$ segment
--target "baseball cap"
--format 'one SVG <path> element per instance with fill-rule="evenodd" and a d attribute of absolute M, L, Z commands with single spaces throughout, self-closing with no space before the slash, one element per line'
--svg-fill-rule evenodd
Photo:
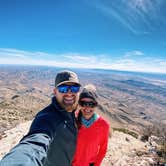
<path fill-rule="evenodd" d="M 68 70 L 63 70 L 65 71 L 62 71 L 58 73 L 57 74 L 56 78 L 55 79 L 55 87 L 56 87 L 63 84 L 68 83 L 73 83 L 77 84 L 81 86 L 81 83 L 80 85 L 79 80 L 77 74 L 73 72 Z"/>

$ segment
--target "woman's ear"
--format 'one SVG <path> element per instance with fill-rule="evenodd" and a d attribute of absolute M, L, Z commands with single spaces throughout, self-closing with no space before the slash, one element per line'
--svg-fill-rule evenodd
<path fill-rule="evenodd" d="M 80 111 L 81 113 L 81 107 L 78 103 L 77 105 L 77 109 L 76 107 L 75 114 L 77 118 Z"/>

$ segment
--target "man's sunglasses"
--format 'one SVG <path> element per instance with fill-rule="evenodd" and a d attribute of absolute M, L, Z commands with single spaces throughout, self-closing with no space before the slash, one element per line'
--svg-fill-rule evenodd
<path fill-rule="evenodd" d="M 97 106 L 97 103 L 90 101 L 91 102 L 83 101 L 79 101 L 79 104 L 83 107 L 89 107 L 93 108 Z"/>
<path fill-rule="evenodd" d="M 67 93 L 69 90 L 69 88 L 72 93 L 76 93 L 79 92 L 80 88 L 80 86 L 78 85 L 61 85 L 57 87 L 58 91 L 61 93 Z"/>

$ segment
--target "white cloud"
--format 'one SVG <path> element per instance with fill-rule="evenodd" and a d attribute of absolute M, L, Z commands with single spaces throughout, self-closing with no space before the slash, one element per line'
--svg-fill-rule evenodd
<path fill-rule="evenodd" d="M 74 53 L 72 55 L 72 53 L 68 55 L 64 55 L 64 57 L 65 57 L 72 60 L 77 61 L 89 61 L 97 59 L 93 56 L 89 55 L 90 56 L 84 55 L 86 56 Z"/>
<path fill-rule="evenodd" d="M 9 48 L 0 48 L 0 56 L 9 56 L 18 57 L 16 56 L 21 57 L 31 57 L 35 55 L 35 54 L 38 55 L 36 53 L 22 50 L 15 49 Z"/>
<path fill-rule="evenodd" d="M 124 55 L 124 57 L 139 56 L 145 55 L 144 54 L 144 53 L 138 50 L 134 50 L 135 51 L 126 52 Z"/>
<path fill-rule="evenodd" d="M 126 57 L 122 55 L 121 58 L 113 58 L 116 56 L 113 56 L 105 54 L 96 55 L 92 54 L 70 53 L 58 54 L 52 54 L 41 52 L 31 52 L 27 51 L 10 49 L 0 49 L 0 64 L 14 64 L 35 65 L 53 66 L 62 67 L 67 67 L 84 68 L 88 68 L 109 69 L 121 70 L 130 71 L 152 72 L 166 73 L 166 59 L 146 58 L 141 55 L 145 55 L 142 52 L 137 50 L 129 52 L 128 53 Z M 133 59 L 133 55 L 139 57 L 140 55 L 139 61 Z M 6 55 L 8 56 L 2 56 L 2 53 Z"/>
<path fill-rule="evenodd" d="M 0 57 L 15 57 L 26 58 L 24 59 L 29 58 L 35 58 L 46 57 L 46 55 L 48 59 L 51 55 L 52 58 L 53 54 L 50 54 L 38 51 L 39 52 L 33 52 L 21 50 L 9 48 L 0 48 Z"/>
<path fill-rule="evenodd" d="M 165 65 L 166 67 L 166 61 L 162 61 L 164 62 L 160 62 L 159 64 L 166 68 Z"/>
<path fill-rule="evenodd" d="M 128 29 L 135 34 L 139 34 L 141 32 L 139 32 L 130 24 L 130 20 L 126 20 L 121 12 L 118 12 L 118 6 L 115 7 L 107 6 L 101 3 L 98 4 L 97 2 L 95 5 L 95 7 L 101 11 L 104 15 L 110 18 L 113 16 L 116 20 L 117 20 Z"/>
<path fill-rule="evenodd" d="M 161 9 L 165 2 L 164 0 L 153 1 L 151 0 L 127 0 L 129 1 L 123 0 L 110 1 L 104 0 L 92 0 L 92 1 L 88 3 L 91 4 L 100 11 L 103 15 L 108 17 L 109 18 L 114 18 L 133 33 L 136 35 L 146 35 L 150 33 L 155 29 L 157 29 L 159 25 L 160 26 L 165 24 L 165 20 L 162 15 L 163 15 L 162 11 Z"/>

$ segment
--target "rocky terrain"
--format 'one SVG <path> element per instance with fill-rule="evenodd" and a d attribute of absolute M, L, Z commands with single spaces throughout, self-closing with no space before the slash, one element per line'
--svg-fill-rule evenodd
<path fill-rule="evenodd" d="M 147 147 L 147 143 L 145 143 L 127 134 L 125 134 L 121 132 L 116 131 L 114 132 L 113 132 L 112 136 L 109 140 L 108 148 L 107 153 L 102 163 L 102 166 L 146 166 L 155 165 L 157 161 L 157 156 L 152 153 L 148 152 L 150 147 Z M 4 132 L 0 141 L 0 159 L 15 145 L 19 142 L 19 141 L 27 132 L 32 121 L 28 121 L 18 125 L 14 128 Z"/>
<path fill-rule="evenodd" d="M 151 74 L 113 71 L 109 70 L 91 70 L 73 69 L 79 76 L 82 84 L 93 83 L 97 86 L 99 92 L 101 104 L 97 112 L 111 122 L 111 127 L 124 130 L 125 129 L 133 131 L 139 135 L 145 134 L 144 128 L 158 124 L 160 126 L 165 126 L 166 122 L 166 75 L 162 74 Z M 28 126 L 27 121 L 32 120 L 36 113 L 41 109 L 50 103 L 50 100 L 52 96 L 52 91 L 54 87 L 54 79 L 57 72 L 63 69 L 50 67 L 28 66 L 10 66 L 2 65 L 0 69 L 0 140 L 1 156 L 9 150 L 22 136 L 27 130 Z M 115 131 L 109 143 L 109 147 L 107 155 L 102 165 L 125 165 L 126 162 L 130 165 L 138 160 L 137 165 L 146 159 L 148 163 L 153 162 L 153 156 L 148 153 L 144 143 L 138 139 L 117 131 Z M 21 123 L 23 127 L 18 126 L 14 129 L 11 129 Z M 161 136 L 164 134 L 160 132 Z"/>

